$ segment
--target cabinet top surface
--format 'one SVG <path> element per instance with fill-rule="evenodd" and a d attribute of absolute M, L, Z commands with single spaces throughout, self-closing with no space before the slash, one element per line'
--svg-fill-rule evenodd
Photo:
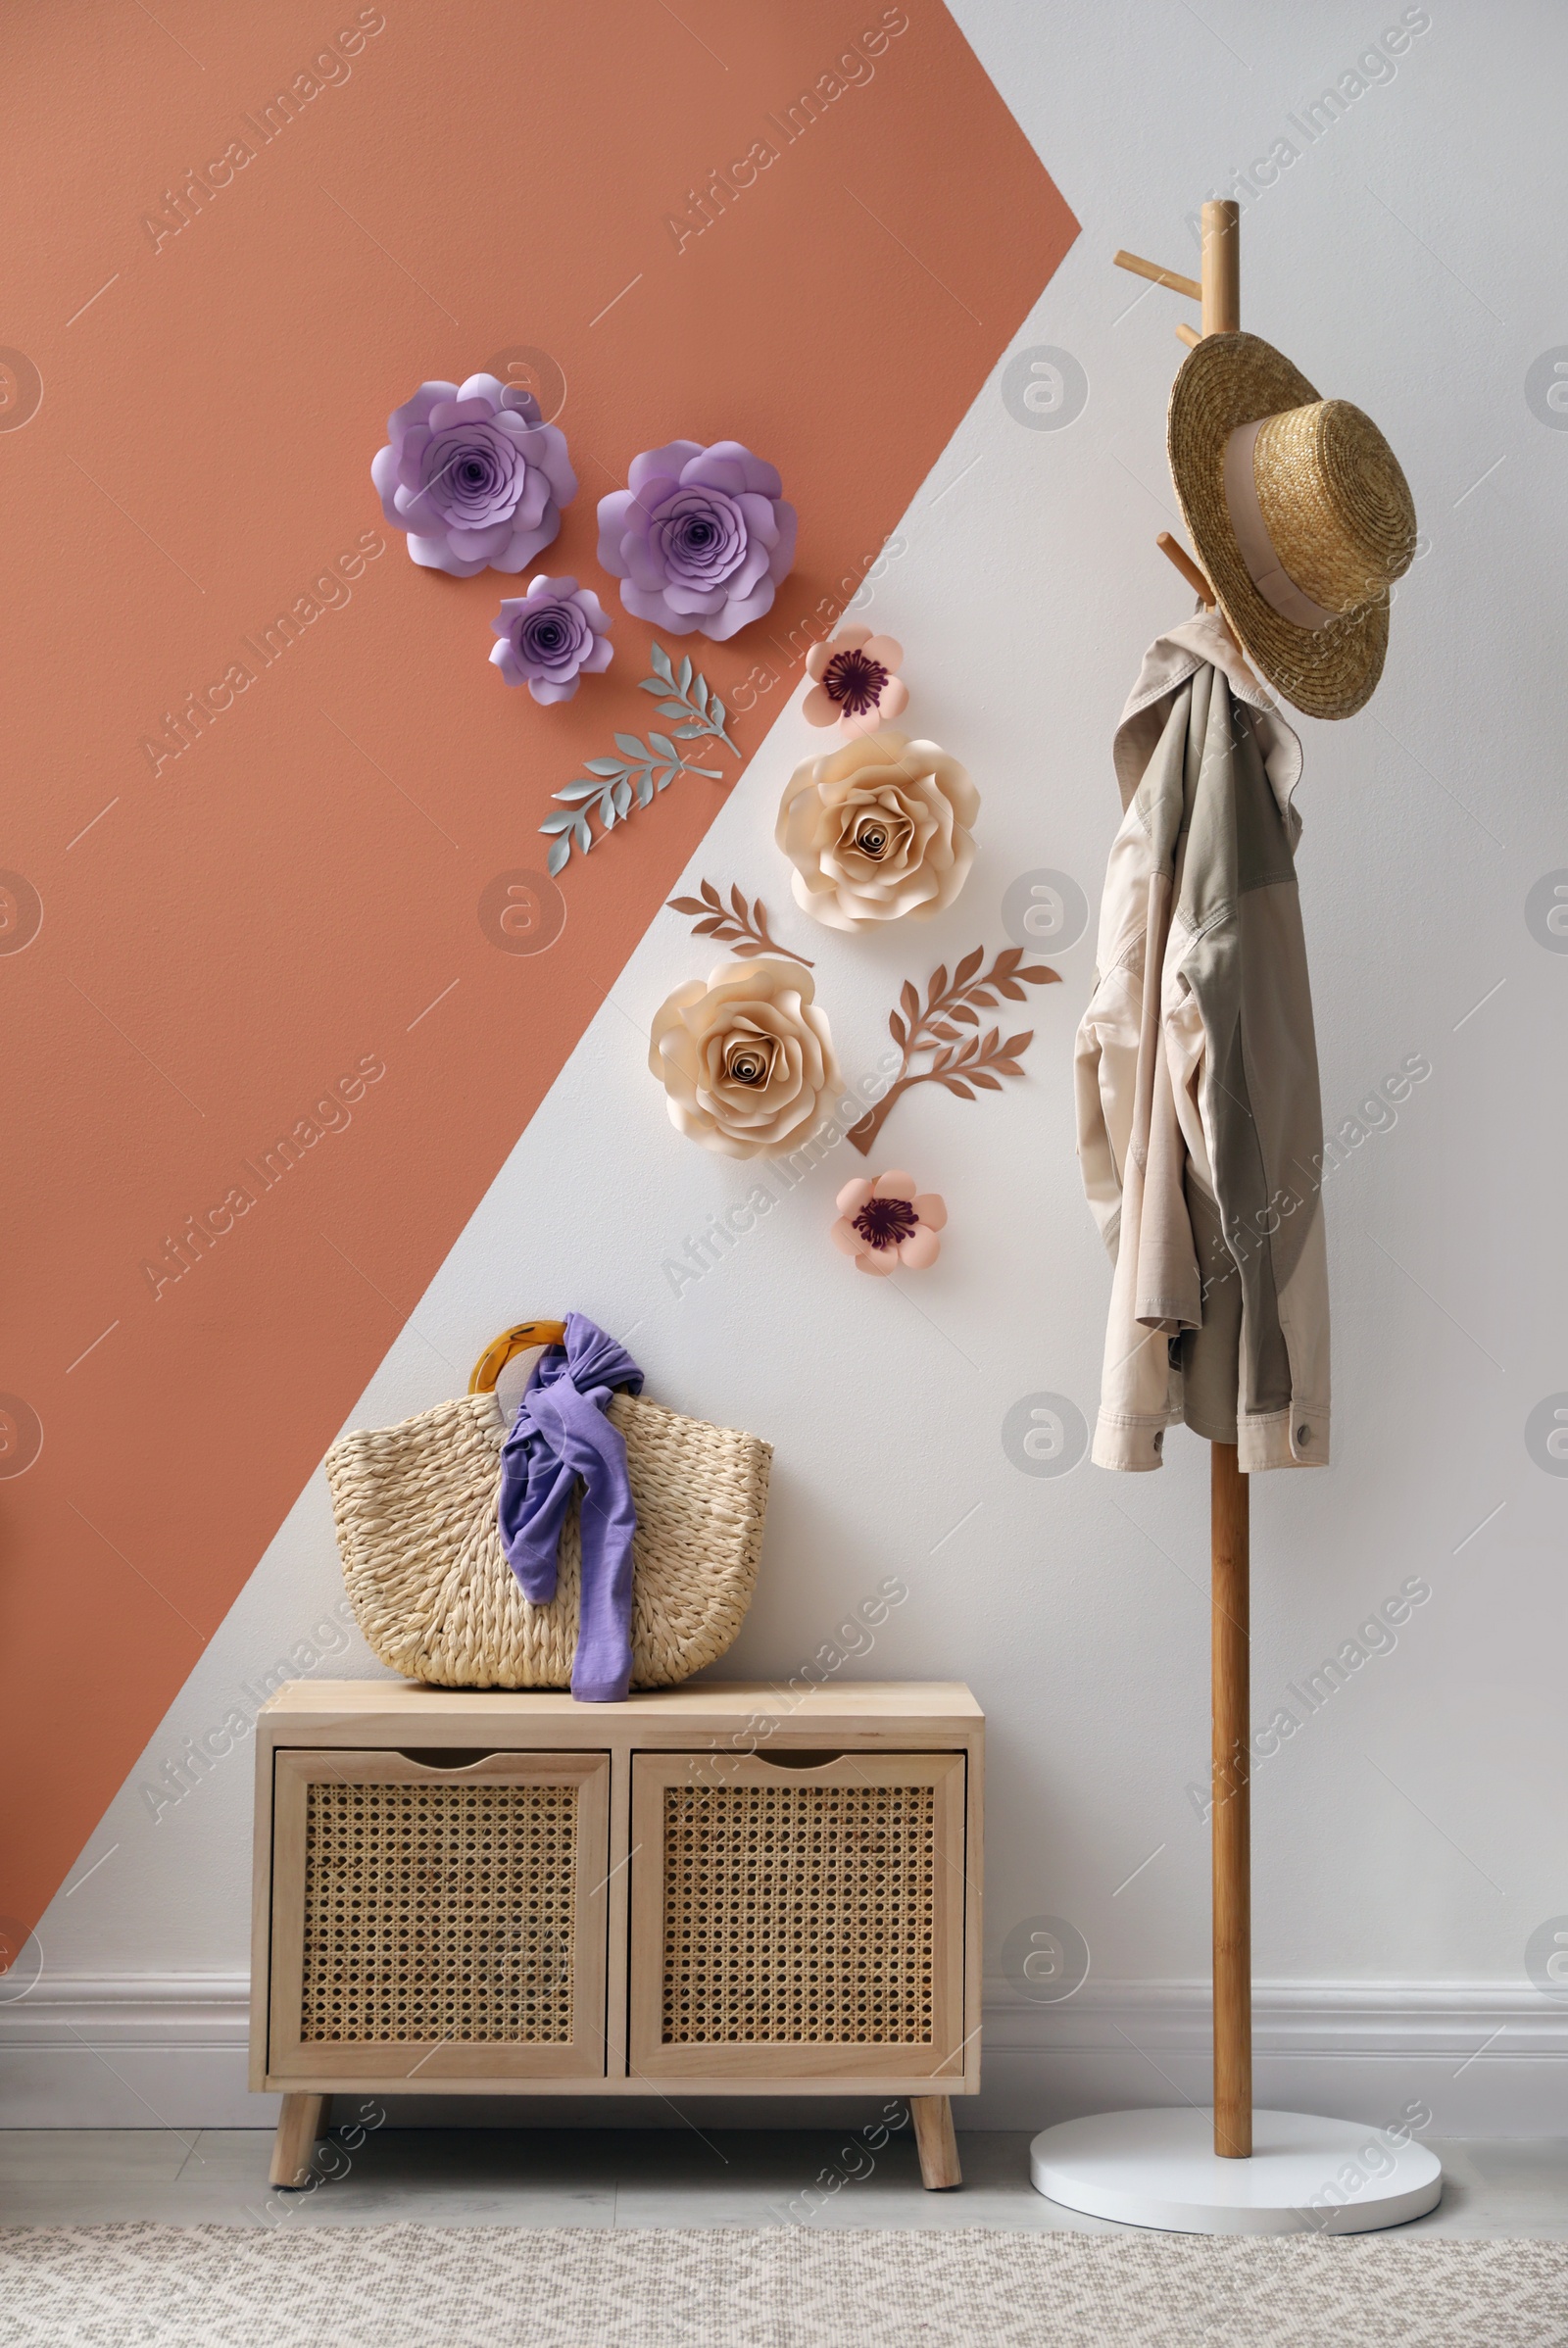
<path fill-rule="evenodd" d="M 634 1718 L 674 1724 L 682 1719 L 761 1715 L 796 1726 L 851 1716 L 871 1720 L 913 1717 L 956 1722 L 976 1722 L 984 1717 L 969 1688 L 961 1682 L 891 1682 L 831 1684 L 802 1691 L 760 1681 L 715 1682 L 635 1692 L 619 1703 L 580 1704 L 565 1690 L 513 1690 L 445 1688 L 402 1680 L 305 1681 L 288 1683 L 268 1699 L 259 1718 L 274 1721 L 375 1716 L 406 1718 L 459 1712 L 474 1722 L 606 1719 L 607 1723 Z"/>

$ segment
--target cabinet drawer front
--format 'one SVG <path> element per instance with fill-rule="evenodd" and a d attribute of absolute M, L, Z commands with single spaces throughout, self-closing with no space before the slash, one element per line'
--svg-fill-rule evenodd
<path fill-rule="evenodd" d="M 606 1881 L 610 1768 L 608 1754 L 487 1753 L 452 1768 L 397 1752 L 280 1751 L 275 1757 L 269 2075 L 276 2079 L 408 2079 L 412 2088 L 463 2078 L 602 2076 L 605 2068 Z"/>
<path fill-rule="evenodd" d="M 705 1755 L 639 1754 L 633 1761 L 631 2069 L 648 2076 L 778 2079 L 934 2079 L 963 2070 L 964 1762 L 962 1754 L 843 1754 L 808 1769 Z"/>

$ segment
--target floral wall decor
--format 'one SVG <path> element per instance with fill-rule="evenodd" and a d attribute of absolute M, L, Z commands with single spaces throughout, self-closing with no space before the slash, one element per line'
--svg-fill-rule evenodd
<path fill-rule="evenodd" d="M 407 534 L 408 553 L 416 564 L 466 579 L 487 568 L 517 573 L 559 534 L 562 509 L 576 496 L 577 484 L 561 428 L 545 422 L 531 393 L 480 372 L 458 384 L 429 380 L 388 418 L 389 441 L 372 461 L 371 476 L 389 525 Z"/>
<path fill-rule="evenodd" d="M 904 659 L 903 649 L 893 638 L 874 634 L 863 625 L 854 624 L 838 629 L 831 639 L 811 646 L 807 657 L 807 671 L 812 682 L 803 704 L 803 714 L 813 727 L 833 727 L 841 740 L 875 731 L 883 724 L 899 716 L 907 704 L 908 692 L 898 673 Z"/>
<path fill-rule="evenodd" d="M 854 1260 L 857 1270 L 884 1277 L 899 1268 L 921 1270 L 935 1263 L 941 1251 L 937 1235 L 948 1224 L 947 1206 L 939 1195 L 918 1193 L 913 1177 L 902 1171 L 891 1171 L 873 1179 L 859 1178 L 847 1183 L 837 1196 L 838 1218 L 829 1233 L 836 1246 Z"/>
<path fill-rule="evenodd" d="M 1044 964 L 1022 967 L 1022 950 L 1009 947 L 997 954 L 990 970 L 982 974 L 984 948 L 976 948 L 957 964 L 950 985 L 946 965 L 939 965 L 929 979 L 924 1002 L 912 982 L 904 982 L 900 1007 L 889 1015 L 889 1030 L 902 1054 L 900 1069 L 885 1095 L 846 1137 L 865 1155 L 898 1099 L 918 1084 L 936 1081 L 960 1100 L 973 1101 L 976 1090 L 1002 1090 L 1002 1079 L 1022 1075 L 1017 1056 L 1033 1041 L 1033 1030 L 1002 1040 L 999 1026 L 980 1031 L 980 1013 L 996 1007 L 999 1000 L 1024 1001 L 1024 987 L 1059 982 L 1059 973 Z"/>
<path fill-rule="evenodd" d="M 826 1016 L 814 1003 L 814 981 L 796 964 L 760 958 L 722 963 L 704 981 L 694 980 L 674 991 L 656 1014 L 651 1032 L 649 1066 L 664 1087 L 669 1117 L 679 1131 L 721 1154 L 741 1159 L 790 1150 L 812 1133 L 843 1084 Z"/>
<path fill-rule="evenodd" d="M 779 471 L 734 440 L 704 445 L 681 439 L 633 458 L 626 487 L 599 501 L 599 562 L 620 581 L 625 610 L 672 634 L 702 633 L 722 642 L 772 609 L 777 585 L 793 566 L 797 532 L 797 511 L 782 499 Z"/>
<path fill-rule="evenodd" d="M 570 577 L 553 579 L 539 573 L 530 583 L 524 598 L 504 600 L 492 627 L 498 639 L 489 656 L 509 686 L 527 685 L 533 699 L 542 705 L 558 704 L 575 697 L 581 675 L 603 673 L 612 659 L 609 620 L 597 596 Z"/>
<path fill-rule="evenodd" d="M 930 917 L 956 901 L 975 856 L 971 830 L 980 797 L 964 767 L 935 744 L 887 729 L 848 740 L 843 747 L 798 764 L 785 788 L 775 830 L 776 842 L 794 865 L 793 893 L 801 907 L 826 926 L 845 931 L 864 930 L 906 916 Z"/>
<path fill-rule="evenodd" d="M 666 900 L 668 907 L 694 917 L 694 935 L 711 936 L 717 944 L 728 945 L 738 957 L 755 957 L 765 954 L 785 957 L 811 968 L 811 960 L 777 943 L 770 935 L 765 907 L 759 897 L 748 909 L 747 900 L 737 884 L 731 886 L 728 909 L 713 885 L 706 879 L 700 883 L 701 897 Z"/>
<path fill-rule="evenodd" d="M 583 855 L 637 807 L 644 807 L 681 772 L 722 781 L 722 770 L 693 763 L 668 735 L 651 730 L 646 744 L 636 735 L 618 731 L 613 737 L 618 755 L 585 760 L 586 772 L 553 795 L 565 808 L 548 817 L 539 829 L 553 839 L 546 864 L 551 875 L 560 874 L 575 847 Z M 673 731 L 683 741 L 713 739 L 739 758 L 739 748 L 728 731 L 726 707 L 685 658 L 676 672 L 665 650 L 655 640 L 650 657 L 654 674 L 640 681 L 640 689 L 661 697 L 661 713 L 680 718 Z M 597 812 L 603 830 L 595 834 L 589 817 Z"/>

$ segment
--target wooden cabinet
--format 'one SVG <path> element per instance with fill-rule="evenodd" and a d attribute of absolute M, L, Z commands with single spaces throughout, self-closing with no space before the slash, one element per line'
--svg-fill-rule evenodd
<path fill-rule="evenodd" d="M 280 1690 L 259 1716 L 251 2086 L 285 2093 L 273 2181 L 291 2184 L 334 2090 L 606 2095 L 677 2080 L 688 2095 L 902 2093 L 911 2098 L 927 2182 L 957 2182 L 947 2097 L 978 2088 L 983 1716 L 962 1685 L 895 1683 L 792 1691 L 747 1683 L 653 1691 L 613 1705 L 576 1705 L 566 1694 L 439 1690 L 397 1682 L 299 1683 Z"/>

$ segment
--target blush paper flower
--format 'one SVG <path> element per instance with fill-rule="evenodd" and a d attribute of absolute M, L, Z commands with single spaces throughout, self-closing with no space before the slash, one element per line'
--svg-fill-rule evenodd
<path fill-rule="evenodd" d="M 834 1244 L 854 1260 L 858 1270 L 882 1277 L 901 1267 L 917 1271 L 935 1263 L 940 1253 L 939 1233 L 948 1220 L 945 1202 L 937 1194 L 918 1194 L 913 1176 L 893 1170 L 875 1178 L 851 1180 L 840 1192 L 836 1201 L 839 1218 L 830 1229 Z"/>
<path fill-rule="evenodd" d="M 931 741 L 912 741 L 892 729 L 850 740 L 841 748 L 798 764 L 785 789 L 775 829 L 776 842 L 794 865 L 793 890 L 797 904 L 824 925 L 847 932 L 906 916 L 928 917 L 951 905 L 963 886 L 975 855 L 970 828 L 979 809 L 979 795 L 964 767 Z"/>
<path fill-rule="evenodd" d="M 471 577 L 487 567 L 514 574 L 556 539 L 563 509 L 578 490 L 564 435 L 556 425 L 542 423 L 539 406 L 531 393 L 480 372 L 461 384 L 430 380 L 388 418 L 389 443 L 374 458 L 370 471 L 389 524 L 407 533 L 409 553 L 416 563 L 460 577 Z"/>
<path fill-rule="evenodd" d="M 724 641 L 771 609 L 777 586 L 793 565 L 797 532 L 797 511 L 782 499 L 780 473 L 734 440 L 703 444 L 683 439 L 636 456 L 629 469 L 629 487 L 599 501 L 599 562 L 620 581 L 625 610 L 673 635 L 701 632 L 714 641 Z"/>
<path fill-rule="evenodd" d="M 706 982 L 692 980 L 669 996 L 653 1020 L 648 1065 L 665 1087 L 668 1113 L 677 1130 L 718 1152 L 737 1159 L 789 1150 L 805 1141 L 827 1112 L 826 1101 L 842 1085 L 826 1016 L 814 1003 L 814 981 L 800 965 L 770 958 L 721 963 Z"/>
<path fill-rule="evenodd" d="M 609 619 L 595 594 L 569 577 L 554 579 L 540 573 L 531 580 L 525 597 L 504 600 L 492 627 L 498 639 L 489 656 L 509 686 L 527 684 L 533 699 L 542 704 L 556 704 L 574 698 L 581 675 L 604 672 L 612 658 Z"/>
<path fill-rule="evenodd" d="M 828 641 L 811 646 L 807 657 L 807 671 L 812 682 L 803 704 L 803 714 L 813 727 L 835 726 L 842 739 L 874 732 L 882 723 L 899 715 L 907 705 L 907 690 L 898 673 L 904 657 L 902 647 L 891 637 L 876 635 L 861 625 L 840 628 Z"/>

